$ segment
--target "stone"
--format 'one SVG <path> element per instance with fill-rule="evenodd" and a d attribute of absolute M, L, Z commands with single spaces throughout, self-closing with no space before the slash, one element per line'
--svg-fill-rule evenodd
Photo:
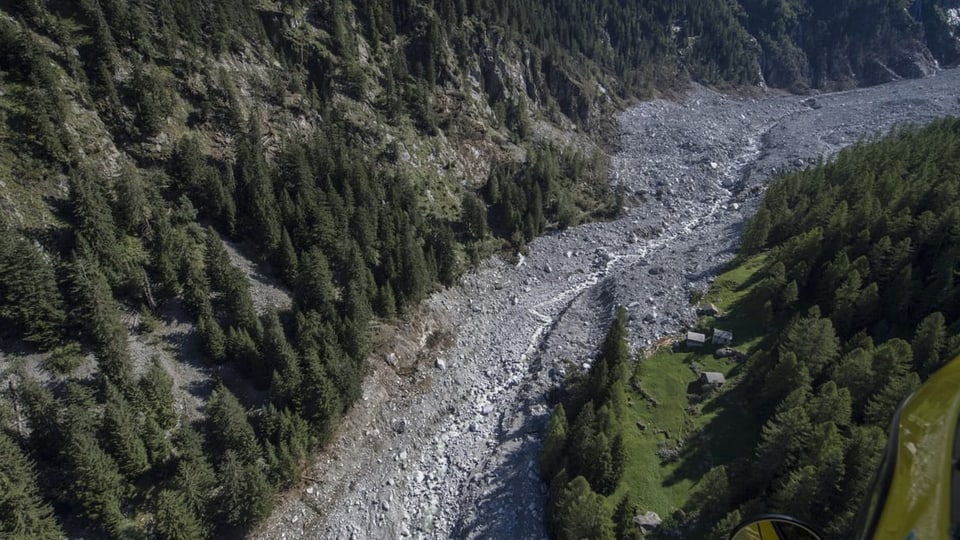
<path fill-rule="evenodd" d="M 640 529 L 642 534 L 645 536 L 657 530 L 662 523 L 662 520 L 657 513 L 651 511 L 642 515 L 638 515 L 633 518 L 633 523 Z"/>
<path fill-rule="evenodd" d="M 435 366 L 437 369 L 444 370 L 447 368 L 446 363 L 443 359 L 439 358 L 437 360 L 436 358 Z"/>
<path fill-rule="evenodd" d="M 724 358 L 733 357 L 737 355 L 737 351 L 731 348 L 725 347 L 717 348 L 714 353 L 714 357 L 719 359 Z"/>

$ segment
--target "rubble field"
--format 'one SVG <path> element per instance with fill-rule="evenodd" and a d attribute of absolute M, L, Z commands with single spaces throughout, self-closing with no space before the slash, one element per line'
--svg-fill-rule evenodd
<path fill-rule="evenodd" d="M 572 370 L 586 369 L 619 304 L 628 307 L 630 346 L 637 351 L 678 332 L 697 318 L 690 293 L 707 290 L 712 279 L 734 255 L 744 221 L 753 213 L 768 181 L 778 173 L 805 167 L 830 157 L 844 147 L 908 123 L 923 123 L 942 116 L 960 114 L 960 71 L 950 69 L 927 78 L 832 94 L 796 96 L 772 93 L 747 97 L 726 95 L 694 86 L 681 102 L 659 101 L 645 102 L 621 114 L 621 145 L 611 161 L 610 182 L 624 185 L 628 207 L 619 219 L 552 233 L 531 243 L 526 256 L 492 258 L 455 287 L 433 294 L 417 318 L 383 341 L 396 344 L 397 352 L 373 359 L 362 399 L 352 408 L 337 436 L 307 472 L 301 487 L 289 493 L 255 538 L 545 538 L 544 509 L 547 488 L 539 478 L 537 461 L 542 433 L 550 414 L 547 395 Z"/>

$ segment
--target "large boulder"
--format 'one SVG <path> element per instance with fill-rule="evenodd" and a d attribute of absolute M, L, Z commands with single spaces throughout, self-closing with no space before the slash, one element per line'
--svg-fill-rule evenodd
<path fill-rule="evenodd" d="M 657 513 L 651 511 L 641 515 L 636 515 L 633 519 L 633 523 L 640 529 L 642 534 L 645 536 L 655 531 L 659 528 L 662 523 L 662 520 Z"/>

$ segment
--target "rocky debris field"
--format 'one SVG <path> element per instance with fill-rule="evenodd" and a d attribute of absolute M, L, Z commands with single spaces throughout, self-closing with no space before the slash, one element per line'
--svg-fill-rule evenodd
<path fill-rule="evenodd" d="M 921 123 L 948 114 L 960 114 L 960 72 L 953 70 L 925 79 L 814 97 L 773 95 L 734 97 L 695 87 L 682 102 L 652 101 L 623 112 L 621 150 L 612 159 L 611 182 L 624 184 L 630 205 L 619 219 L 551 234 L 532 242 L 529 255 L 491 259 L 453 288 L 432 295 L 421 322 L 408 324 L 411 337 L 399 353 L 375 360 L 361 401 L 351 410 L 337 438 L 306 475 L 303 487 L 290 494 L 256 536 L 264 538 L 447 538 L 545 538 L 543 514 L 546 490 L 538 476 L 539 439 L 549 417 L 548 393 L 571 371 L 586 368 L 619 303 L 628 307 L 631 346 L 639 350 L 663 337 L 676 334 L 697 317 L 689 301 L 691 292 L 704 290 L 735 252 L 741 227 L 758 203 L 766 182 L 776 173 L 808 166 L 865 137 L 869 138 L 904 123 Z"/>

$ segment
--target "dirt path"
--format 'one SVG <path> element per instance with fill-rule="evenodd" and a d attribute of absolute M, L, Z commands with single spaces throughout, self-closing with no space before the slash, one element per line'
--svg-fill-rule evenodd
<path fill-rule="evenodd" d="M 658 101 L 643 104 L 622 115 L 622 151 L 614 159 L 610 177 L 625 186 L 632 206 L 618 221 L 587 225 L 536 240 L 523 262 L 491 259 L 458 286 L 434 295 L 426 305 L 427 320 L 440 323 L 409 328 L 412 336 L 438 332 L 457 337 L 447 350 L 422 349 L 401 373 L 379 359 L 365 384 L 363 400 L 352 410 L 337 440 L 310 471 L 308 484 L 281 504 L 269 523 L 253 536 L 267 538 L 390 538 L 405 537 L 538 538 L 546 535 L 542 518 L 546 490 L 536 474 L 540 435 L 550 413 L 544 396 L 566 371 L 582 368 L 605 331 L 617 303 L 628 306 L 631 344 L 640 348 L 679 330 L 695 318 L 688 301 L 691 291 L 702 291 L 734 252 L 744 218 L 752 212 L 771 173 L 801 167 L 869 135 L 907 121 L 920 122 L 960 110 L 958 72 L 943 72 L 932 78 L 813 98 L 771 96 L 759 99 L 733 98 L 696 88 L 684 103 Z"/>

